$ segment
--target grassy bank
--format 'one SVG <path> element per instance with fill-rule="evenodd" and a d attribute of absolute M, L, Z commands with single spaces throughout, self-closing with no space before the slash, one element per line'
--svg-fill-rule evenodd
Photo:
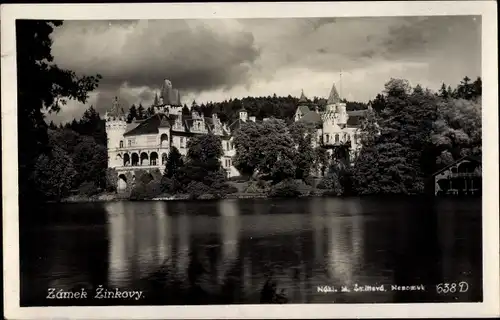
<path fill-rule="evenodd" d="M 209 192 L 196 196 L 188 194 L 172 194 L 162 193 L 150 196 L 143 199 L 132 199 L 135 201 L 139 201 L 143 200 L 148 201 L 175 201 L 198 200 L 233 199 L 282 198 L 339 196 L 334 190 L 320 189 L 306 184 L 302 181 L 297 180 L 282 182 L 272 186 L 267 182 L 260 180 L 254 180 L 250 181 L 235 181 L 229 182 L 235 192 L 222 195 L 217 195 Z M 107 192 L 90 196 L 86 195 L 74 195 L 63 199 L 59 202 L 66 203 L 103 202 L 131 200 L 130 191 L 114 193 Z"/>

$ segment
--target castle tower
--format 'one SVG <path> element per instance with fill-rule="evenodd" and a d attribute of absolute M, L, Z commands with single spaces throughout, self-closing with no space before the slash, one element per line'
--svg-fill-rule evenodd
<path fill-rule="evenodd" d="M 127 126 L 125 113 L 122 107 L 119 105 L 117 96 L 113 99 L 113 104 L 111 109 L 105 113 L 105 127 L 107 138 L 108 162 L 108 168 L 123 166 L 123 160 L 119 157 L 119 153 L 121 148 L 125 147 L 124 135 Z"/>
<path fill-rule="evenodd" d="M 163 104 L 171 105 L 173 100 L 174 100 L 174 94 L 172 84 L 170 80 L 166 79 L 164 79 L 164 82 L 161 89 L 161 97 L 163 101 Z"/>
<path fill-rule="evenodd" d="M 248 118 L 248 113 L 244 107 L 242 107 L 239 111 L 239 119 L 244 122 L 246 122 Z"/>
<path fill-rule="evenodd" d="M 305 95 L 303 90 L 301 90 L 301 95 L 298 102 L 300 104 L 298 105 L 303 105 L 307 103 L 307 99 Z"/>

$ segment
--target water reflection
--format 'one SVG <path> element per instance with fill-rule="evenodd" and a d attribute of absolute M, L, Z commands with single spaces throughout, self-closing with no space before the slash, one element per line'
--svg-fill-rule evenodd
<path fill-rule="evenodd" d="M 286 301 L 293 303 L 362 302 L 395 302 L 446 299 L 427 292 L 416 294 L 388 292 L 382 295 L 353 293 L 334 297 L 317 292 L 317 286 L 329 284 L 345 285 L 408 284 L 430 284 L 441 279 L 462 279 L 475 287 L 462 296 L 466 301 L 481 299 L 481 220 L 477 213 L 477 205 L 447 205 L 431 209 L 411 203 L 381 203 L 356 199 L 318 199 L 271 200 L 266 199 L 210 201 L 201 204 L 188 202 L 115 202 L 83 207 L 82 211 L 65 220 L 62 216 L 31 233 L 31 238 L 41 239 L 25 250 L 21 259 L 23 304 L 48 304 L 44 295 L 48 286 L 69 290 L 80 285 L 95 287 L 99 285 L 135 289 L 144 287 L 149 298 L 141 304 L 260 303 L 264 284 L 275 282 L 277 293 L 284 289 Z"/>
<path fill-rule="evenodd" d="M 127 237 L 134 235 L 127 232 L 127 219 L 123 202 L 114 202 L 107 205 L 108 217 L 109 247 L 109 259 L 108 278 L 109 284 L 115 287 L 121 287 L 125 286 L 130 278 L 129 272 L 130 272 L 129 258 L 133 254 L 127 246 Z"/>
<path fill-rule="evenodd" d="M 222 247 L 221 250 L 221 254 L 222 258 L 220 260 L 221 265 L 218 269 L 219 273 L 218 274 L 219 283 L 222 283 L 224 277 L 227 272 L 235 262 L 238 257 L 238 250 L 240 226 L 240 215 L 236 200 L 230 200 L 228 201 L 218 202 L 218 209 L 220 216 L 220 231 Z"/>
<path fill-rule="evenodd" d="M 184 278 L 186 275 L 186 271 L 189 263 L 190 253 L 190 231 L 189 218 L 185 210 L 182 209 L 187 205 L 184 203 L 180 203 L 178 209 L 180 213 L 177 218 L 177 230 L 178 246 L 176 252 L 176 269 L 180 278 Z"/>
<path fill-rule="evenodd" d="M 158 250 L 157 257 L 157 264 L 161 266 L 168 263 L 171 259 L 172 251 L 172 238 L 171 221 L 172 219 L 168 212 L 168 208 L 165 202 L 156 201 L 156 209 L 155 211 L 157 227 L 157 246 Z"/>

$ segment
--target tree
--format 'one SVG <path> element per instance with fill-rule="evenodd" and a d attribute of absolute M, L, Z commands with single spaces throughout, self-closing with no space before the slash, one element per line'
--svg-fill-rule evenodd
<path fill-rule="evenodd" d="M 77 173 L 74 183 L 79 184 L 85 181 L 94 182 L 97 187 L 105 189 L 106 185 L 107 151 L 105 146 L 97 144 L 93 138 L 88 136 L 81 137 L 81 141 L 75 148 L 73 158 L 74 167 Z"/>
<path fill-rule="evenodd" d="M 144 107 L 143 108 L 142 104 L 139 104 L 139 107 L 137 109 L 137 119 L 140 120 L 145 119 L 146 115 Z"/>
<path fill-rule="evenodd" d="M 442 83 L 442 85 L 439 91 L 438 96 L 444 99 L 448 99 L 450 97 L 449 94 L 448 90 L 445 84 L 446 83 Z"/>
<path fill-rule="evenodd" d="M 50 121 L 48 128 L 52 130 L 56 130 L 57 128 L 57 127 L 54 123 L 53 121 Z"/>
<path fill-rule="evenodd" d="M 371 131 L 370 134 L 365 134 L 362 141 L 363 147 L 353 172 L 354 185 L 358 192 L 363 193 L 418 193 L 423 191 L 424 178 L 435 171 L 435 149 L 432 143 L 433 124 L 437 117 L 437 106 L 440 99 L 435 95 L 419 86 L 412 89 L 406 80 L 398 79 L 391 79 L 385 86 L 384 96 L 385 107 L 379 114 L 376 125 L 365 123 L 365 130 Z"/>
<path fill-rule="evenodd" d="M 263 124 L 256 122 L 246 122 L 235 132 L 233 140 L 236 152 L 233 162 L 235 167 L 242 174 L 248 176 L 252 176 L 258 167 L 260 160 L 260 142 L 262 134 L 261 128 Z"/>
<path fill-rule="evenodd" d="M 262 123 L 254 123 L 242 126 L 235 136 L 235 145 L 236 149 L 235 164 L 237 168 L 241 168 L 248 173 L 252 173 L 256 170 L 276 182 L 295 177 L 296 171 L 296 165 L 295 163 L 297 151 L 292 138 L 284 121 L 277 119 L 271 119 Z"/>
<path fill-rule="evenodd" d="M 477 77 L 477 78 L 472 85 L 473 89 L 473 93 L 472 97 L 473 99 L 477 99 L 477 98 L 482 96 L 482 81 L 481 77 Z"/>
<path fill-rule="evenodd" d="M 314 125 L 309 123 L 299 122 L 294 122 L 290 127 L 290 133 L 295 145 L 297 148 L 296 158 L 295 156 L 294 162 L 296 169 L 296 173 L 295 177 L 298 179 L 304 179 L 310 176 L 314 163 L 314 159 L 315 155 L 312 143 L 316 138 L 316 129 Z"/>
<path fill-rule="evenodd" d="M 53 57 L 51 53 L 52 40 L 50 36 L 55 27 L 62 25 L 62 21 L 16 20 L 16 29 L 18 84 L 18 126 L 19 138 L 18 142 L 19 178 L 19 198 L 30 198 L 36 187 L 33 183 L 33 172 L 41 154 L 47 155 L 42 159 L 49 159 L 51 152 L 47 145 L 48 140 L 47 125 L 44 120 L 45 112 L 58 112 L 68 99 L 74 99 L 84 103 L 88 98 L 88 93 L 96 88 L 101 77 L 100 75 L 79 77 L 73 71 L 62 69 L 53 63 Z"/>
<path fill-rule="evenodd" d="M 182 167 L 184 163 L 183 164 L 182 156 L 176 147 L 171 147 L 166 163 L 164 174 L 164 176 L 170 179 L 174 178 L 176 174 L 180 167 Z"/>
<path fill-rule="evenodd" d="M 132 105 L 129 110 L 127 117 L 127 122 L 130 123 L 134 120 L 138 120 L 139 119 L 138 116 L 137 109 L 135 105 L 136 104 L 132 104 Z"/>
<path fill-rule="evenodd" d="M 188 108 L 186 104 L 185 103 L 182 109 L 182 115 L 185 116 L 189 116 L 191 112 L 189 108 Z"/>
<path fill-rule="evenodd" d="M 93 107 L 94 106 L 90 106 L 84 113 L 82 117 L 74 129 L 74 130 L 83 135 L 92 136 L 98 144 L 102 145 L 106 145 L 107 140 L 105 128 L 105 122 Z"/>
<path fill-rule="evenodd" d="M 455 98 L 461 99 L 470 100 L 474 98 L 474 85 L 469 81 L 471 80 L 469 77 L 465 76 L 458 86 L 456 90 L 456 94 Z"/>
<path fill-rule="evenodd" d="M 385 97 L 381 94 L 377 94 L 377 95 L 373 101 L 372 104 L 372 108 L 377 112 L 381 112 L 385 107 Z"/>
<path fill-rule="evenodd" d="M 177 170 L 176 178 L 182 186 L 186 187 L 189 183 L 193 181 L 205 183 L 208 187 L 214 183 L 214 179 L 219 179 L 224 180 L 224 175 L 221 164 L 219 160 L 223 153 L 222 144 L 220 138 L 212 134 L 202 135 L 193 137 L 188 142 L 188 151 L 184 165 Z"/>
<path fill-rule="evenodd" d="M 33 179 L 38 192 L 48 199 L 55 200 L 59 200 L 68 195 L 71 189 L 76 172 L 73 166 L 71 157 L 61 148 L 57 146 L 54 146 L 49 153 L 43 153 L 39 155 L 35 163 L 33 174 Z"/>
<path fill-rule="evenodd" d="M 149 107 L 146 111 L 146 118 L 148 118 L 154 115 L 155 113 L 154 109 L 153 107 Z"/>
<path fill-rule="evenodd" d="M 481 104 L 477 101 L 470 101 L 462 99 L 452 99 L 440 105 L 438 109 L 438 117 L 433 124 L 433 133 L 431 137 L 434 146 L 438 157 L 436 160 L 437 169 L 450 162 L 466 155 L 480 155 L 482 148 L 482 132 L 481 127 L 482 123 L 481 114 Z"/>

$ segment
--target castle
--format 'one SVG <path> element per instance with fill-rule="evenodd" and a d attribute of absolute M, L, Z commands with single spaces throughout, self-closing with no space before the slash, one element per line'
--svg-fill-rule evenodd
<path fill-rule="evenodd" d="M 239 110 L 239 118 L 231 124 L 222 123 L 215 112 L 211 117 L 205 117 L 192 109 L 190 116 L 183 115 L 179 91 L 173 88 L 170 80 L 165 80 L 161 88 L 160 97 L 155 96 L 154 108 L 155 114 L 144 120 L 135 120 L 127 124 L 127 116 L 116 97 L 111 108 L 105 115 L 108 157 L 108 167 L 116 169 L 118 176 L 118 190 L 126 189 L 127 184 L 126 173 L 141 169 L 149 170 L 156 169 L 163 171 L 170 149 L 175 146 L 184 157 L 187 153 L 187 144 L 190 138 L 196 135 L 212 133 L 220 137 L 222 141 L 223 153 L 221 163 L 228 177 L 239 176 L 239 172 L 234 166 L 232 161 L 235 154 L 235 148 L 233 142 L 233 134 L 238 130 L 242 123 L 249 121 L 257 121 L 254 116 L 249 116 L 245 109 Z M 346 103 L 341 102 L 339 95 L 334 84 L 328 99 L 325 112 L 310 109 L 303 91 L 293 120 L 312 123 L 316 127 L 317 137 L 312 143 L 316 146 L 322 143 L 328 150 L 343 143 L 351 142 L 352 158 L 359 149 L 359 123 L 366 110 L 346 112 Z"/>

